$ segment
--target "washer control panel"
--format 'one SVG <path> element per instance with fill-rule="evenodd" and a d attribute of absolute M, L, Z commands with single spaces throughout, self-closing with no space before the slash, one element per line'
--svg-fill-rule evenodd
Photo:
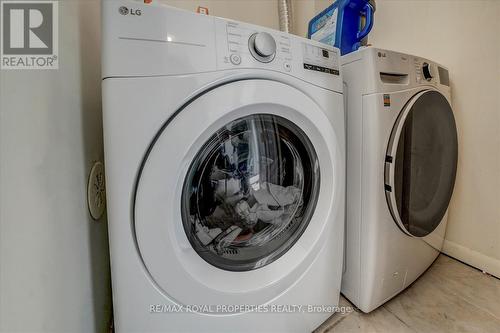
<path fill-rule="evenodd" d="M 290 63 L 292 59 L 291 44 L 290 36 L 273 32 L 258 30 L 252 26 L 238 22 L 222 20 L 216 20 L 217 36 L 218 62 L 223 65 L 230 64 L 233 66 L 245 67 L 252 65 L 251 67 L 274 67 L 281 63 L 281 68 L 285 67 L 285 63 Z"/>
<path fill-rule="evenodd" d="M 310 40 L 278 31 L 243 23 L 223 19 L 215 18 L 217 57 L 217 69 L 230 69 L 259 68 L 282 72 L 299 77 L 304 80 L 325 86 L 325 82 L 335 77 L 341 80 L 339 66 L 339 53 L 338 49 Z"/>
<path fill-rule="evenodd" d="M 303 62 L 304 69 L 309 70 L 317 71 L 321 72 L 335 75 L 339 75 L 338 54 L 336 49 L 331 50 L 307 43 L 303 43 Z"/>

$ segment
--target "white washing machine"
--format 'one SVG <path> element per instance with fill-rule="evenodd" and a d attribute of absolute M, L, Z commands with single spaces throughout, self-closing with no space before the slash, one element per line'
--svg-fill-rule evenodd
<path fill-rule="evenodd" d="M 385 302 L 410 285 L 432 264 L 442 248 L 447 220 L 447 210 L 454 186 L 457 164 L 457 131 L 450 100 L 450 86 L 448 69 L 424 58 L 373 48 L 367 48 L 342 57 L 341 61 L 347 95 L 347 184 L 346 239 L 345 263 L 342 284 L 342 293 L 364 312 L 369 312 Z"/>
<path fill-rule="evenodd" d="M 158 5 L 146 5 L 131 1 L 103 1 L 103 93 L 105 152 L 111 261 L 115 322 L 118 332 L 310 332 L 330 316 L 331 307 L 313 308 L 307 306 L 338 305 L 342 269 L 345 198 L 345 127 L 341 76 L 339 72 L 339 51 L 311 41 L 269 29 Z"/>

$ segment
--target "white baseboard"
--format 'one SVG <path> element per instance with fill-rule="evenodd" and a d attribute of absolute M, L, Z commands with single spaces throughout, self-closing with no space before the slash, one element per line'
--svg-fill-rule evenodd
<path fill-rule="evenodd" d="M 471 249 L 454 242 L 449 241 L 445 239 L 442 252 L 448 255 L 479 269 L 497 277 L 500 278 L 500 259 L 493 258 Z"/>

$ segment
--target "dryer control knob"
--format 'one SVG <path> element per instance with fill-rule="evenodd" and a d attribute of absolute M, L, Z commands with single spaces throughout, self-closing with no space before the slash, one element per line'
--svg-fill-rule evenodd
<path fill-rule="evenodd" d="M 431 66 L 431 65 L 425 62 L 422 66 L 422 71 L 424 78 L 428 81 L 430 81 L 433 77 L 433 72 Z"/>
<path fill-rule="evenodd" d="M 272 35 L 268 33 L 264 32 L 260 32 L 252 35 L 249 40 L 249 47 L 250 51 L 254 57 L 258 60 L 262 62 L 269 62 L 273 60 L 276 53 L 276 43 Z"/>

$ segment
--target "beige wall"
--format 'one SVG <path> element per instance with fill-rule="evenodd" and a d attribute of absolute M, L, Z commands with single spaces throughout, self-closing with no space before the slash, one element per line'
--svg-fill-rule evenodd
<path fill-rule="evenodd" d="M 294 13 L 293 18 L 293 33 L 303 37 L 307 37 L 308 24 L 311 19 L 317 14 L 331 4 L 332 4 L 333 0 L 293 0 L 292 5 Z"/>

